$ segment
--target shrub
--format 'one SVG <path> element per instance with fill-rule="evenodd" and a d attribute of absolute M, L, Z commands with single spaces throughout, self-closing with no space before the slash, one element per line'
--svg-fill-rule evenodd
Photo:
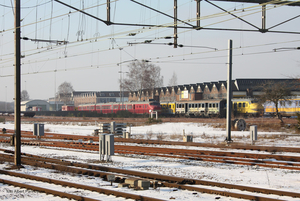
<path fill-rule="evenodd" d="M 296 113 L 297 117 L 297 123 L 296 128 L 299 132 L 300 130 L 300 113 Z"/>
<path fill-rule="evenodd" d="M 4 117 L 0 117 L 0 122 L 4 122 L 3 123 L 5 122 L 5 118 Z"/>
<path fill-rule="evenodd" d="M 151 140 L 153 136 L 153 132 L 151 131 L 147 131 L 146 134 L 146 138 L 147 140 Z"/>
<path fill-rule="evenodd" d="M 164 140 L 165 137 L 163 133 L 161 132 L 159 132 L 156 137 L 157 137 L 157 140 L 160 141 Z"/>
<path fill-rule="evenodd" d="M 162 123 L 162 120 L 161 119 L 157 119 L 157 120 L 152 118 L 148 118 L 148 121 L 147 119 L 146 124 L 157 124 Z"/>

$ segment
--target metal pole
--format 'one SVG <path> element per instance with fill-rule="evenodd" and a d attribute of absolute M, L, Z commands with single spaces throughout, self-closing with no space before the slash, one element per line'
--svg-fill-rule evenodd
<path fill-rule="evenodd" d="M 5 86 L 6 92 L 5 106 L 5 112 L 7 112 L 7 86 Z"/>
<path fill-rule="evenodd" d="M 15 148 L 14 163 L 17 167 L 21 166 L 21 155 L 20 157 L 21 149 L 21 136 L 20 107 L 20 101 L 21 77 L 20 73 L 21 59 L 21 55 L 20 28 L 20 14 L 21 16 L 20 9 L 20 0 L 15 0 L 15 83 L 14 81 L 15 87 L 15 99 L 14 110 L 15 130 Z"/>
<path fill-rule="evenodd" d="M 227 102 L 226 119 L 226 124 L 227 142 L 233 141 L 231 139 L 231 111 L 232 105 L 231 101 L 232 91 L 231 87 L 232 75 L 232 40 L 229 40 L 228 43 L 228 63 L 227 80 Z"/>
<path fill-rule="evenodd" d="M 123 86 L 122 71 L 122 52 L 123 48 L 119 48 L 120 52 L 120 65 L 119 63 L 120 67 L 120 72 L 119 70 L 120 76 L 120 97 L 121 109 L 123 107 L 122 104 L 123 106 L 122 98 L 122 94 L 123 96 L 122 91 Z"/>
<path fill-rule="evenodd" d="M 124 91 L 123 80 L 124 74 L 122 71 L 122 109 L 123 111 L 124 99 Z"/>
<path fill-rule="evenodd" d="M 263 31 L 266 30 L 266 5 L 262 5 L 262 29 Z"/>
<path fill-rule="evenodd" d="M 110 4 L 110 0 L 107 0 L 107 22 L 110 22 L 110 11 L 111 9 Z"/>
<path fill-rule="evenodd" d="M 177 48 L 177 43 L 178 45 L 177 38 L 177 0 L 174 0 L 174 48 Z"/>
<path fill-rule="evenodd" d="M 197 27 L 200 27 L 200 0 L 196 0 L 197 2 L 197 7 L 196 5 L 197 9 L 197 14 L 196 12 L 197 18 Z"/>

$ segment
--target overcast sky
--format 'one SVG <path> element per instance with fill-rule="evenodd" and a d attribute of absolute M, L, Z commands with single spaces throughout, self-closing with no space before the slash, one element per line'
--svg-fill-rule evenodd
<path fill-rule="evenodd" d="M 178 43 L 186 46 L 182 48 L 174 48 L 165 44 L 174 41 L 163 37 L 173 36 L 173 28 L 152 28 L 136 26 L 122 26 L 118 25 L 108 26 L 102 22 L 77 12 L 72 9 L 53 1 L 45 0 L 22 1 L 22 21 L 21 36 L 33 39 L 68 41 L 68 45 L 58 45 L 54 43 L 36 42 L 28 40 L 21 43 L 22 51 L 22 90 L 27 89 L 31 99 L 46 99 L 53 97 L 59 85 L 65 81 L 71 83 L 75 91 L 96 91 L 119 90 L 118 80 L 120 76 L 119 71 L 128 72 L 128 65 L 131 60 L 148 60 L 161 67 L 161 73 L 164 77 L 164 86 L 168 83 L 174 71 L 177 75 L 179 84 L 190 84 L 223 80 L 227 80 L 228 40 L 233 40 L 233 79 L 242 78 L 286 78 L 299 76 L 300 59 L 298 50 L 290 49 L 300 46 L 299 34 L 247 32 L 238 31 L 192 30 L 190 26 L 179 22 L 178 26 L 187 27 L 186 29 L 178 29 Z M 14 18 L 10 0 L 3 0 L 0 4 L 0 65 L 0 101 L 13 101 L 14 93 L 14 36 L 13 32 Z M 173 25 L 173 19 L 148 9 L 128 0 L 119 0 L 111 3 L 111 21 L 118 23 L 168 25 Z M 256 30 L 253 26 L 239 20 L 202 0 L 201 2 L 201 26 L 208 28 L 239 29 Z M 226 3 L 211 1 L 256 26 L 261 28 L 261 6 L 256 4 Z M 300 7 L 267 5 L 267 29 L 299 14 Z M 106 0 L 61 0 L 64 2 L 100 18 L 106 21 Z M 178 18 L 195 26 L 196 8 L 196 2 L 192 0 L 178 0 Z M 139 2 L 173 16 L 173 0 L 136 0 Z M 299 18 L 271 29 L 273 31 L 300 32 Z M 146 40 L 152 40 L 152 44 L 140 44 Z"/>

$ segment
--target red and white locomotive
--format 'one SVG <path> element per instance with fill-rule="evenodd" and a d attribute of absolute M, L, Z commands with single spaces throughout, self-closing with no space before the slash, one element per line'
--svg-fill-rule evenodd
<path fill-rule="evenodd" d="M 62 111 L 74 111 L 75 110 L 75 106 L 73 105 L 63 105 L 62 107 Z"/>
<path fill-rule="evenodd" d="M 158 101 L 149 100 L 151 101 L 133 102 L 124 102 L 123 104 L 118 102 L 101 103 L 93 104 L 83 104 L 78 106 L 78 111 L 92 111 L 92 112 L 96 111 L 96 112 L 105 114 L 112 113 L 116 113 L 119 111 L 126 110 L 132 113 L 137 114 L 142 114 L 154 112 L 161 112 L 161 107 Z"/>

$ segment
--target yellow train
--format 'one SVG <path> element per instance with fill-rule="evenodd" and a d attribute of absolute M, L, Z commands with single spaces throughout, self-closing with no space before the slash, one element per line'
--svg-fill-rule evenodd
<path fill-rule="evenodd" d="M 278 112 L 279 112 L 281 116 L 286 117 L 296 116 L 297 113 L 300 113 L 300 98 L 299 96 L 291 99 L 279 101 L 278 106 Z M 276 115 L 276 111 L 275 104 L 272 102 L 266 102 L 265 105 L 265 115 L 275 116 Z"/>
<path fill-rule="evenodd" d="M 176 113 L 176 103 L 174 102 L 160 102 L 161 106 L 161 113 L 168 116 L 174 116 Z"/>
<path fill-rule="evenodd" d="M 252 99 L 248 98 L 250 99 L 232 99 L 232 110 L 234 115 L 237 116 L 251 116 L 255 117 L 262 116 L 264 112 L 264 108 L 263 106 L 258 100 Z"/>
<path fill-rule="evenodd" d="M 226 99 L 211 99 L 209 100 L 186 101 L 174 102 L 161 102 L 162 114 L 168 116 L 180 115 L 189 116 L 197 116 L 208 117 L 212 116 L 225 117 L 226 115 Z M 262 116 L 264 112 L 264 107 L 257 100 L 253 99 L 246 99 L 232 99 L 232 109 L 234 116 Z"/>

